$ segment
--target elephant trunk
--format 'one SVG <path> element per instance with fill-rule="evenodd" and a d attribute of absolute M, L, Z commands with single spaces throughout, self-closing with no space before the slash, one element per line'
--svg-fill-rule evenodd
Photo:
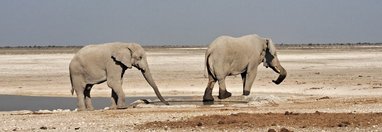
<path fill-rule="evenodd" d="M 156 95 L 159 99 L 162 102 L 167 105 L 169 105 L 169 104 L 161 95 L 159 91 L 157 86 L 154 81 L 149 70 L 147 69 L 145 70 L 141 70 L 142 73 L 144 77 L 149 84 L 153 89 Z"/>
<path fill-rule="evenodd" d="M 275 70 L 278 74 L 279 72 L 279 77 L 275 80 L 273 80 L 271 81 L 278 85 L 279 84 L 286 78 L 287 74 L 286 70 L 280 65 L 276 68 L 278 69 L 274 68 L 271 69 Z"/>

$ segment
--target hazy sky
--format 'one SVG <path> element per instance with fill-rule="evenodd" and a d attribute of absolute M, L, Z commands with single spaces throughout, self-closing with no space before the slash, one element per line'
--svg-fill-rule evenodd
<path fill-rule="evenodd" d="M 272 38 L 276 43 L 327 43 L 350 42 L 382 42 L 382 0 L 376 0 L 138 0 L 132 1 L 126 0 L 9 0 L 0 0 L 0 46 L 33 45 L 82 45 L 92 43 L 100 43 L 117 41 L 136 42 L 146 45 L 165 44 L 208 44 L 216 37 L 222 35 L 238 36 L 255 33 L 263 36 Z"/>

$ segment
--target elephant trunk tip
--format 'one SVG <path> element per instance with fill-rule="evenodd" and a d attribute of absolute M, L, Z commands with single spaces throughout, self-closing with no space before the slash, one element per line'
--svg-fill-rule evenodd
<path fill-rule="evenodd" d="M 280 73 L 278 74 L 280 74 L 278 78 L 276 80 L 272 80 L 272 82 L 278 85 L 286 78 L 287 74 L 286 70 L 282 67 L 280 69 Z"/>
<path fill-rule="evenodd" d="M 272 81 L 272 82 L 278 85 L 282 82 L 281 81 L 273 80 Z"/>

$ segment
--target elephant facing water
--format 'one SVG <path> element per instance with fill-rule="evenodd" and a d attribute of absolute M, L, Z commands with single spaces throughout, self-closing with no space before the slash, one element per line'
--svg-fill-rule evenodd
<path fill-rule="evenodd" d="M 287 74 L 286 70 L 281 66 L 277 56 L 276 50 L 274 45 L 271 39 L 263 38 L 257 35 L 248 35 L 237 38 L 227 36 L 223 36 L 219 37 L 212 42 L 209 46 L 206 52 L 205 57 L 205 62 L 209 80 L 203 98 L 203 102 L 213 101 L 212 90 L 217 80 L 219 87 L 219 94 L 218 99 L 224 99 L 230 97 L 231 93 L 226 90 L 225 80 L 226 76 L 236 75 L 241 74 L 243 82 L 243 95 L 249 95 L 253 83 L 257 73 L 257 69 L 259 64 L 263 62 L 263 65 L 268 68 L 269 67 L 279 74 L 278 80 L 272 80 L 276 84 L 280 84 L 285 78 Z"/>
<path fill-rule="evenodd" d="M 163 103 L 168 105 L 168 102 L 165 101 L 161 95 L 151 75 L 146 58 L 145 52 L 143 48 L 138 44 L 132 43 L 118 43 L 110 43 L 95 45 L 89 45 L 84 47 L 77 52 L 71 61 L 69 66 L 70 78 L 72 86 L 72 95 L 75 90 L 77 97 L 77 102 L 78 110 L 90 110 L 94 109 L 92 105 L 90 93 L 91 89 L 94 84 L 99 84 L 107 81 L 107 85 L 112 89 L 111 95 L 112 103 L 111 108 L 125 108 L 125 95 L 122 88 L 122 80 L 124 73 L 126 69 L 131 69 L 133 66 L 140 70 L 146 80 L 149 84 L 154 90 L 157 96 Z"/>

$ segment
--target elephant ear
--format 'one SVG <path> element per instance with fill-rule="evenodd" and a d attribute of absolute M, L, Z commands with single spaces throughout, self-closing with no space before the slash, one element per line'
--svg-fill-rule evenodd
<path fill-rule="evenodd" d="M 266 39 L 266 45 L 263 51 L 264 58 L 263 63 L 263 64 L 267 69 L 269 66 L 269 65 L 272 61 L 276 53 L 276 50 L 274 45 L 271 39 Z"/>
<path fill-rule="evenodd" d="M 116 61 L 121 63 L 125 66 L 130 69 L 132 68 L 132 61 L 131 63 L 132 55 L 132 51 L 130 49 L 126 48 L 121 48 L 123 49 L 119 49 L 113 52 L 112 53 L 112 58 Z"/>
<path fill-rule="evenodd" d="M 269 50 L 269 53 L 273 56 L 275 56 L 276 52 L 276 49 L 271 39 L 267 39 L 267 46 Z"/>

